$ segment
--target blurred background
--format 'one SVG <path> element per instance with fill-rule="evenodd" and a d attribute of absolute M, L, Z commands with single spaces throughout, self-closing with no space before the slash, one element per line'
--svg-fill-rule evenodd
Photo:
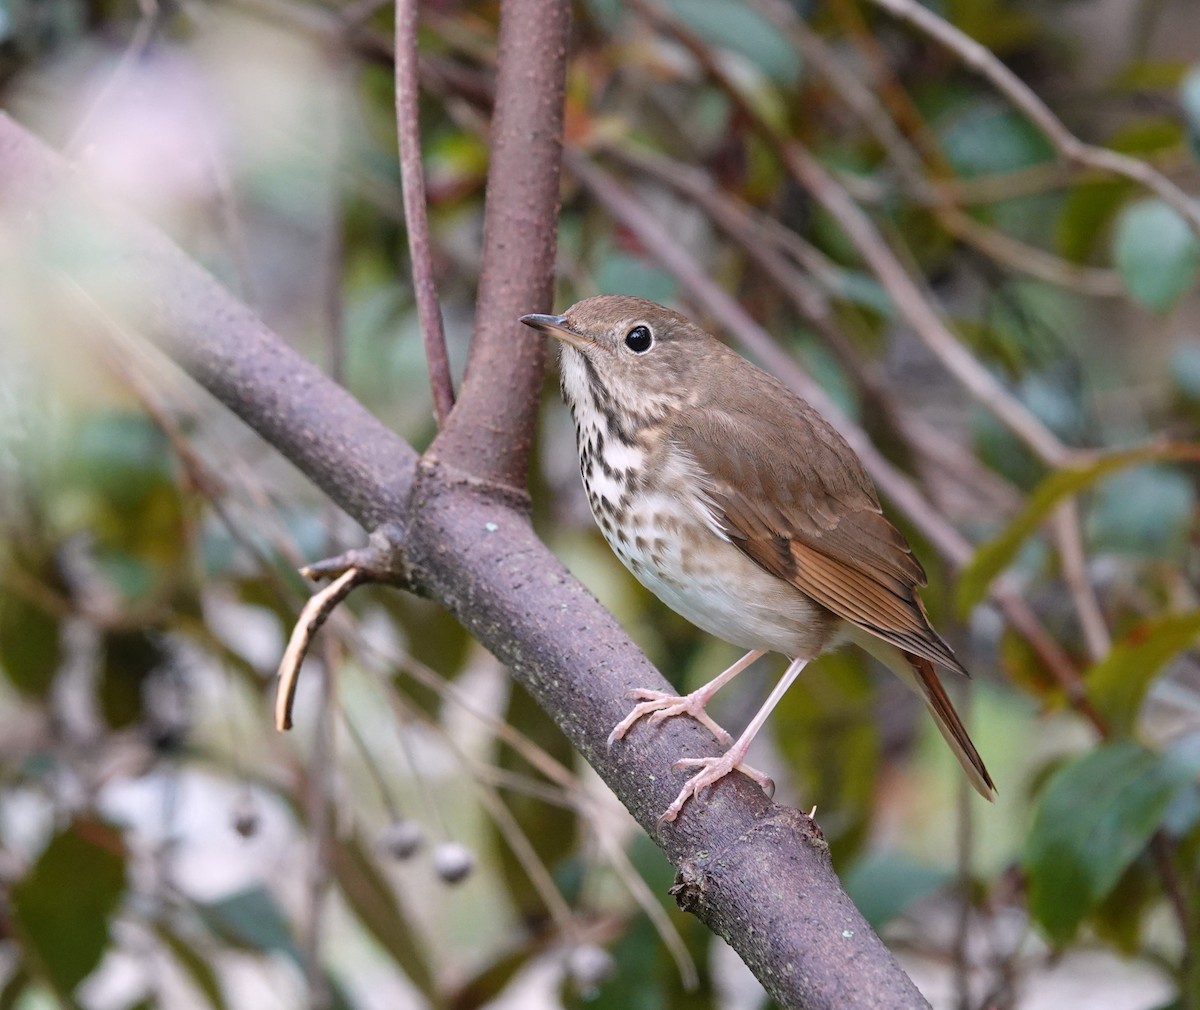
<path fill-rule="evenodd" d="M 1146 1009 L 1200 1005 L 1200 692 L 1195 440 L 1200 413 L 1200 245 L 1178 212 L 1129 180 L 1064 166 L 1043 134 L 959 57 L 864 0 L 677 0 L 652 12 L 610 0 L 577 3 L 567 89 L 567 148 L 666 230 L 927 496 L 940 521 L 988 550 L 954 561 L 893 507 L 929 572 L 928 609 L 976 677 L 958 696 L 1001 794 L 995 809 L 978 804 L 918 701 L 854 650 L 821 658 L 783 700 L 752 762 L 775 776 L 781 801 L 813 807 L 850 893 L 936 1007 Z M 361 588 L 326 626 L 301 681 L 292 734 L 271 726 L 272 675 L 308 588 L 296 567 L 363 541 L 361 531 L 267 446 L 152 349 L 61 279 L 89 236 L 67 229 L 52 249 L 0 235 L 0 1010 L 167 1008 L 758 1008 L 769 1002 L 733 953 L 670 899 L 671 866 L 503 669 L 435 605 L 389 589 Z M 390 3 L 356 0 L 0 0 L 0 101 L 11 116 L 76 162 L 78 175 L 148 218 L 418 449 L 435 431 L 412 292 L 395 151 Z M 938 0 L 929 5 L 1009 66 L 1081 139 L 1132 154 L 1200 193 L 1200 27 L 1193 0 Z M 470 341 L 488 159 L 487 129 L 500 3 L 431 0 L 421 6 L 421 128 L 441 302 L 457 376 Z M 531 483 L 537 529 L 678 687 L 691 690 L 736 656 L 642 591 L 599 539 L 580 488 L 571 426 L 549 374 Z M 834 218 L 782 166 L 779 146 L 800 141 L 864 210 L 973 357 L 1068 446 L 1106 453 L 1064 476 L 977 404 L 912 329 Z M 580 173 L 564 173 L 557 310 L 598 291 L 645 295 L 722 328 Z M 720 724 L 740 729 L 783 667 L 775 656 L 742 677 L 711 709 Z M 987 587 L 1002 585 L 1034 618 L 1019 632 Z"/>

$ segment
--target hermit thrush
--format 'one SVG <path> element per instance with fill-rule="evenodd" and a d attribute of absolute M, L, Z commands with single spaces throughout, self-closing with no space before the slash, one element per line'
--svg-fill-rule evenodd
<path fill-rule="evenodd" d="M 662 817 L 674 821 L 686 801 L 736 768 L 772 790 L 769 778 L 742 764 L 752 740 L 778 701 L 809 660 L 847 640 L 875 655 L 920 695 L 975 788 L 990 800 L 995 787 L 936 674 L 934 664 L 966 674 L 949 647 L 931 626 L 916 590 L 927 580 L 903 536 L 883 514 L 874 486 L 853 449 L 808 403 L 683 316 L 647 300 L 624 296 L 599 296 L 580 301 L 561 315 L 524 315 L 521 322 L 561 340 L 561 385 L 575 424 L 582 477 L 592 512 L 611 548 L 642 584 L 695 625 L 750 652 L 718 677 L 685 697 L 638 690 L 639 704 L 612 730 L 610 745 L 641 719 L 690 714 L 727 744 L 731 738 L 704 711 L 716 691 L 767 651 L 782 652 L 792 660 L 784 675 L 742 735 L 721 757 L 687 758 L 679 764 L 700 767 Z"/>

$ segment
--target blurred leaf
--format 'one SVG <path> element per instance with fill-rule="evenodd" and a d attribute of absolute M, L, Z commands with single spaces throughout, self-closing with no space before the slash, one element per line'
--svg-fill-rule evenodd
<path fill-rule="evenodd" d="M 1025 637 L 1010 627 L 1005 627 L 1000 642 L 1001 667 L 1007 677 L 1013 684 L 1039 700 L 1048 710 L 1058 707 L 1065 699 L 1061 686 L 1040 656 Z"/>
<path fill-rule="evenodd" d="M 202 920 L 214 934 L 237 949 L 258 953 L 285 953 L 299 964 L 301 958 L 290 927 L 272 894 L 263 887 L 252 887 L 210 903 L 197 903 L 195 907 Z"/>
<path fill-rule="evenodd" d="M 81 426 L 72 443 L 71 474 L 114 506 L 133 508 L 157 485 L 171 476 L 171 456 L 165 434 L 143 414 L 129 411 L 111 411 L 90 416 Z"/>
<path fill-rule="evenodd" d="M 143 692 L 146 681 L 169 661 L 169 654 L 152 631 L 140 629 L 129 631 L 108 631 L 101 641 L 102 657 L 97 688 L 101 712 L 106 723 L 113 729 L 126 728 L 141 719 L 143 712 Z"/>
<path fill-rule="evenodd" d="M 363 925 L 384 949 L 415 987 L 435 1003 L 438 989 L 420 937 L 414 933 L 396 898 L 395 891 L 357 835 L 353 835 L 344 841 L 335 840 L 332 855 L 332 870 L 344 897 Z"/>
<path fill-rule="evenodd" d="M 946 0 L 945 4 L 935 4 L 935 8 L 957 26 L 981 44 L 999 53 L 1003 53 L 1026 44 L 1038 37 L 1039 23 L 1030 12 L 1010 6 L 1005 0 Z"/>
<path fill-rule="evenodd" d="M 47 982 L 63 1000 L 70 1002 L 74 988 L 96 968 L 110 941 L 109 925 L 124 896 L 126 859 L 123 837 L 115 827 L 93 818 L 79 818 L 53 837 L 30 870 L 12 885 L 10 892 L 14 931 L 30 969 Z"/>
<path fill-rule="evenodd" d="M 1040 797 L 1022 859 L 1029 881 L 1029 911 L 1055 944 L 1069 942 L 1085 917 L 1111 891 L 1126 868 L 1142 852 L 1174 797 L 1181 791 L 1193 786 L 1194 770 L 1130 740 L 1105 744 L 1065 764 L 1050 778 Z"/>
<path fill-rule="evenodd" d="M 0 1010 L 15 1010 L 21 1003 L 22 997 L 32 984 L 33 980 L 25 965 L 19 963 L 13 969 L 0 992 Z"/>
<path fill-rule="evenodd" d="M 482 139 L 473 134 L 454 129 L 442 131 L 425 143 L 422 153 L 426 168 L 427 190 L 431 203 L 459 199 L 482 184 L 486 175 L 489 159 L 489 149 Z"/>
<path fill-rule="evenodd" d="M 1042 133 L 1029 122 L 1028 118 L 990 98 L 982 99 L 972 93 L 967 99 L 954 106 L 950 113 L 937 118 L 935 127 L 942 149 L 958 175 L 969 178 L 1012 172 L 1046 162 L 1053 158 L 1053 148 Z M 1048 227 L 1052 224 L 1057 206 L 1057 198 L 1039 194 L 1012 197 L 974 208 L 973 215 L 1015 237 L 1033 241 L 1049 240 Z"/>
<path fill-rule="evenodd" d="M 1145 198 L 1127 205 L 1118 216 L 1113 243 L 1113 255 L 1119 273 L 1133 297 L 1151 310 L 1164 311 L 1168 309 L 1194 284 L 1200 264 L 1200 243 L 1186 222 L 1175 210 L 1158 198 Z"/>
<path fill-rule="evenodd" d="M 1161 894 L 1161 884 L 1148 859 L 1137 859 L 1127 868 L 1111 891 L 1096 908 L 1089 923 L 1099 936 L 1126 956 L 1136 956 L 1140 947 L 1142 921 L 1147 911 Z"/>
<path fill-rule="evenodd" d="M 1089 670 L 1084 677 L 1089 698 L 1108 722 L 1115 735 L 1125 735 L 1133 730 L 1147 689 L 1154 678 L 1168 661 L 1180 652 L 1192 646 L 1200 635 L 1200 610 L 1146 622 L 1134 630 L 1125 640 L 1114 645 L 1108 656 Z"/>
<path fill-rule="evenodd" d="M 1200 446 L 1181 444 L 1156 443 L 1104 455 L 1086 465 L 1059 470 L 1044 479 L 1030 497 L 1025 507 L 1000 534 L 980 546 L 960 575 L 956 595 L 956 602 L 960 612 L 965 615 L 982 600 L 992 582 L 1012 561 L 1021 545 L 1037 528 L 1055 506 L 1067 496 L 1078 493 L 1102 478 L 1120 469 L 1155 460 L 1200 460 Z"/>
<path fill-rule="evenodd" d="M 1169 369 L 1173 385 L 1184 398 L 1194 403 L 1200 403 L 1200 340 L 1191 339 L 1180 342 L 1172 351 Z"/>
<path fill-rule="evenodd" d="M 456 989 L 451 1000 L 447 1003 L 447 1010 L 477 1010 L 495 1001 L 499 1003 L 502 993 L 515 976 L 527 967 L 532 956 L 544 950 L 544 943 L 527 941 L 507 950 L 495 960 L 488 964 Z"/>
<path fill-rule="evenodd" d="M 862 657 L 852 651 L 823 654 L 787 692 L 772 715 L 771 728 L 776 745 L 794 773 L 795 788 L 806 804 L 816 804 L 821 814 L 822 827 L 839 860 L 849 858 L 866 829 L 874 801 L 881 760 L 879 732 L 873 710 L 876 698 L 873 683 Z"/>
<path fill-rule="evenodd" d="M 1178 60 L 1160 59 L 1140 59 L 1132 62 L 1123 68 L 1112 80 L 1112 86 L 1128 93 L 1168 90 L 1177 87 L 1187 68 L 1187 64 Z"/>
<path fill-rule="evenodd" d="M 61 650 L 58 619 L 14 592 L 0 592 L 0 660 L 7 678 L 20 692 L 28 696 L 42 698 L 47 694 L 61 662 Z"/>
<path fill-rule="evenodd" d="M 217 973 L 209 959 L 167 926 L 160 921 L 155 929 L 159 938 L 171 951 L 175 958 L 209 1005 L 215 1010 L 226 1010 L 227 1006 Z"/>
<path fill-rule="evenodd" d="M 750 5 L 740 0 L 667 0 L 667 6 L 699 36 L 712 45 L 732 50 L 745 57 L 773 81 L 786 85 L 796 82 L 800 71 L 799 55 L 786 37 Z"/>
<path fill-rule="evenodd" d="M 1101 179 L 1084 181 L 1072 187 L 1067 193 L 1056 222 L 1055 244 L 1064 257 L 1074 262 L 1084 262 L 1092 257 L 1102 236 L 1114 218 L 1118 209 L 1135 187 L 1133 183 L 1123 179 Z"/>
<path fill-rule="evenodd" d="M 854 864 L 844 875 L 844 883 L 848 894 L 871 925 L 877 931 L 903 912 L 909 904 L 936 891 L 954 878 L 954 874 L 946 869 L 921 864 L 899 851 L 886 851 L 870 855 Z"/>
<path fill-rule="evenodd" d="M 1183 138 L 1183 132 L 1177 118 L 1165 117 L 1140 119 L 1125 125 L 1114 133 L 1109 139 L 1107 146 L 1115 150 L 1140 156 L 1145 156 L 1173 148 L 1179 145 Z"/>
<path fill-rule="evenodd" d="M 1184 75 L 1179 83 L 1178 90 L 1179 100 L 1194 158 L 1200 158 L 1200 64 L 1194 64 Z"/>
<path fill-rule="evenodd" d="M 852 305 L 871 310 L 888 319 L 894 318 L 896 314 L 894 305 L 890 296 L 879 281 L 872 275 L 849 269 L 839 270 L 832 280 L 831 293 L 837 298 L 843 300 Z"/>
<path fill-rule="evenodd" d="M 595 279 L 598 293 L 619 293 L 637 296 L 661 303 L 669 303 L 674 300 L 677 288 L 674 278 L 657 266 L 641 258 L 621 252 L 612 252 L 602 258 L 596 269 Z"/>
<path fill-rule="evenodd" d="M 1146 466 L 1111 476 L 1098 486 L 1095 500 L 1087 515 L 1086 533 L 1096 549 L 1166 559 L 1176 558 L 1185 550 L 1196 504 L 1196 494 L 1192 482 L 1183 473 L 1161 466 Z"/>

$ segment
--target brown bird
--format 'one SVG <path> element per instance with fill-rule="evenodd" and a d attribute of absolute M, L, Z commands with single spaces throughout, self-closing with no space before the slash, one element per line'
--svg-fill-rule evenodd
<path fill-rule="evenodd" d="M 742 763 L 757 731 L 808 661 L 848 640 L 874 655 L 920 695 L 975 788 L 991 801 L 996 789 L 933 667 L 967 673 L 931 625 L 917 592 L 927 577 L 903 536 L 884 515 L 875 489 L 858 456 L 832 426 L 801 398 L 685 317 L 654 302 L 627 296 L 599 296 L 580 301 L 561 315 L 525 314 L 520 321 L 561 341 L 561 390 L 575 422 L 582 478 L 593 514 L 611 548 L 642 584 L 697 627 L 750 651 L 704 687 L 682 697 L 645 689 L 634 693 L 641 700 L 609 736 L 610 746 L 641 719 L 690 714 L 727 744 L 732 739 L 704 710 L 718 689 L 769 650 L 791 658 L 787 671 L 742 735 L 721 757 L 688 758 L 678 764 L 699 767 L 661 819 L 672 822 L 688 799 L 736 769 L 773 791 L 769 778 Z"/>

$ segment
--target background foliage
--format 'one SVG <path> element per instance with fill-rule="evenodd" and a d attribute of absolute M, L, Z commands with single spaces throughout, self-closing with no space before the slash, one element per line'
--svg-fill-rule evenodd
<path fill-rule="evenodd" d="M 1065 165 L 1031 120 L 957 56 L 867 3 L 780 4 L 679 0 L 661 9 L 596 0 L 578 5 L 569 77 L 558 305 L 615 290 L 676 303 L 718 327 L 726 320 L 603 193 L 608 178 L 747 310 L 891 460 L 913 475 L 939 518 L 980 546 L 954 559 L 910 513 L 892 509 L 930 569 L 929 610 L 973 668 L 970 727 L 1001 789 L 995 810 L 975 804 L 918 703 L 854 651 L 824 657 L 783 700 L 763 756 L 786 801 L 813 806 L 851 893 L 938 1006 L 1200 1006 L 1200 768 L 1195 431 L 1200 415 L 1199 243 L 1178 209 L 1125 178 Z M 89 240 L 67 221 L 53 250 L 4 249 L 0 328 L 0 1007 L 484 1006 L 756 1006 L 759 992 L 723 947 L 667 897 L 671 871 L 531 702 L 436 607 L 393 591 L 361 590 L 331 623 L 303 682 L 292 736 L 269 729 L 270 677 L 306 591 L 294 568 L 359 538 L 310 486 L 144 346 L 72 297 L 42 298 L 28 261 L 69 256 Z M 0 77 L 5 109 L 71 155 L 101 184 L 151 218 L 416 446 L 434 433 L 402 224 L 392 104 L 390 13 L 381 2 L 7 0 L 0 8 Z M 1057 5 L 955 0 L 932 7 L 1010 66 L 1080 138 L 1143 158 L 1195 194 L 1200 186 L 1200 31 L 1186 1 Z M 453 363 L 464 360 L 477 269 L 498 4 L 438 2 L 422 10 L 422 134 L 440 287 Z M 594 530 L 578 485 L 569 423 L 549 381 L 532 493 L 541 532 L 679 686 L 696 686 L 733 656 L 653 600 L 615 563 Z M 953 379 L 833 213 L 796 180 L 781 152 L 799 142 L 855 200 L 985 371 L 1068 447 L 1093 451 L 1047 462 Z M 713 709 L 723 725 L 743 724 L 778 669 L 763 663 Z M 996 587 L 1024 600 L 1044 638 L 1006 621 Z"/>

